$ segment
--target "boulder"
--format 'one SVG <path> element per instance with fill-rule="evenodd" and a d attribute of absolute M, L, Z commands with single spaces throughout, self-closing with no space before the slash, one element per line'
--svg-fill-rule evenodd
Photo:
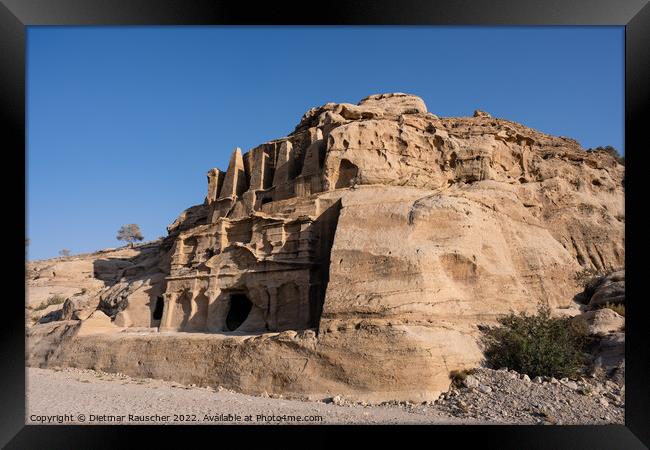
<path fill-rule="evenodd" d="M 593 289 L 593 294 L 588 303 L 590 307 L 595 307 L 609 303 L 612 304 L 621 304 L 625 303 L 625 271 L 618 271 L 599 279 L 591 289 Z"/>
<path fill-rule="evenodd" d="M 479 387 L 479 380 L 474 376 L 470 374 L 465 377 L 462 382 L 463 385 L 468 388 L 475 388 Z"/>
<path fill-rule="evenodd" d="M 84 294 L 70 297 L 64 302 L 62 309 L 62 320 L 85 320 L 96 310 L 98 301 L 95 297 L 88 295 L 82 295 Z"/>
<path fill-rule="evenodd" d="M 573 318 L 576 323 L 582 323 L 591 335 L 604 335 L 613 332 L 621 331 L 625 324 L 625 318 L 614 311 L 607 308 L 589 311 L 588 311 Z"/>
<path fill-rule="evenodd" d="M 582 314 L 582 310 L 580 308 L 578 304 L 573 303 L 567 306 L 569 307 L 556 308 L 552 309 L 551 312 L 552 317 L 564 317 L 562 318 L 570 317 L 574 317 Z"/>

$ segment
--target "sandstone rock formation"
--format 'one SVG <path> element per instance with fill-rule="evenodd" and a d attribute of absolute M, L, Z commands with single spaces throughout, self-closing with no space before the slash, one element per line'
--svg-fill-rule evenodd
<path fill-rule="evenodd" d="M 617 332 L 624 328 L 625 318 L 610 309 L 604 308 L 602 309 L 588 311 L 583 314 L 574 317 L 574 321 L 583 323 L 590 335 L 605 335 L 609 333 Z"/>
<path fill-rule="evenodd" d="M 593 374 L 601 372 L 613 378 L 623 380 L 625 371 L 625 270 L 620 270 L 600 276 L 594 277 L 586 283 L 585 289 L 574 298 L 581 304 L 581 308 L 586 311 L 574 317 L 573 321 L 582 322 L 593 339 L 591 351 L 592 363 L 589 369 Z"/>
<path fill-rule="evenodd" d="M 589 284 L 585 290 L 584 294 L 588 299 L 588 305 L 593 308 L 608 304 L 625 304 L 625 271 L 621 270 L 602 277 L 597 278 Z"/>
<path fill-rule="evenodd" d="M 217 384 L 251 393 L 264 391 L 298 395 L 345 395 L 368 399 L 430 400 L 449 387 L 449 371 L 475 366 L 481 358 L 477 326 L 510 311 L 534 311 L 539 302 L 566 308 L 579 290 L 574 275 L 582 270 L 612 271 L 624 266 L 624 168 L 609 154 L 584 151 L 575 140 L 551 136 L 477 110 L 473 117 L 441 118 L 428 112 L 423 100 L 415 96 L 400 93 L 372 95 L 355 105 L 330 103 L 308 111 L 290 135 L 263 144 L 245 153 L 236 148 L 225 171 L 210 169 L 204 203 L 187 208 L 168 229 L 169 235 L 160 242 L 82 259 L 66 258 L 30 264 L 30 296 L 57 288 L 70 296 L 80 285 L 64 282 L 59 267 L 87 276 L 83 279 L 98 308 L 113 319 L 112 328 L 95 316 L 102 333 L 63 333 L 61 345 L 46 351 L 41 331 L 30 331 L 37 344 L 29 356 L 30 365 L 63 364 L 204 384 Z M 122 333 L 131 327 L 159 330 L 148 334 Z"/>

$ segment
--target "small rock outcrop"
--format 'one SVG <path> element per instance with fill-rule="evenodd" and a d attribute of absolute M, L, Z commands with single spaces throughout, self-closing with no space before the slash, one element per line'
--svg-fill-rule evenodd
<path fill-rule="evenodd" d="M 598 278 L 587 286 L 585 291 L 589 298 L 588 305 L 591 307 L 596 307 L 608 304 L 625 304 L 625 270 L 614 272 L 606 276 Z"/>
<path fill-rule="evenodd" d="M 611 309 L 604 308 L 602 309 L 588 311 L 573 318 L 574 321 L 581 322 L 586 328 L 587 332 L 591 335 L 605 335 L 614 332 L 620 331 L 624 328 L 625 318 Z"/>

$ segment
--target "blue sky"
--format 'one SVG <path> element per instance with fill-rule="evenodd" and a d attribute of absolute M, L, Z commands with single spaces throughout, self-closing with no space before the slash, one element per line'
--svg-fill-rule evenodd
<path fill-rule="evenodd" d="M 207 171 L 214 166 L 225 169 L 234 146 L 245 150 L 291 132 L 306 109 L 329 102 L 356 103 L 370 93 L 405 92 L 422 96 L 431 112 L 441 116 L 468 116 L 477 108 L 552 134 L 575 138 L 585 147 L 612 145 L 624 151 L 624 28 L 618 27 L 120 27 L 28 27 L 27 40 L 27 235 L 30 239 L 28 259 L 54 258 L 63 247 L 77 253 L 122 245 L 114 238 L 120 225 L 138 223 L 147 241 L 166 234 L 165 228 L 187 207 L 204 201 Z"/>

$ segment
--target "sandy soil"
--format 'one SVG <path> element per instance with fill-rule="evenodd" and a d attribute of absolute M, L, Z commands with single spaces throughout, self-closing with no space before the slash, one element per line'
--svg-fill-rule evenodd
<path fill-rule="evenodd" d="M 607 379 L 585 378 L 576 381 L 564 380 L 532 380 L 513 371 L 479 368 L 465 378 L 462 386 L 455 386 L 435 402 L 420 404 L 391 402 L 379 405 L 351 404 L 337 396 L 325 403 L 246 395 L 221 388 L 203 388 L 159 380 L 133 378 L 123 375 L 74 368 L 52 369 L 27 368 L 27 423 L 59 424 L 346 424 L 601 424 L 624 423 L 624 388 Z"/>
<path fill-rule="evenodd" d="M 251 396 L 222 390 L 185 386 L 172 382 L 148 379 L 136 379 L 125 376 L 71 368 L 59 370 L 27 368 L 27 423 L 101 424 L 307 424 L 454 424 L 479 422 L 455 418 L 435 410 L 427 405 L 340 406 L 330 403 L 301 401 Z"/>

